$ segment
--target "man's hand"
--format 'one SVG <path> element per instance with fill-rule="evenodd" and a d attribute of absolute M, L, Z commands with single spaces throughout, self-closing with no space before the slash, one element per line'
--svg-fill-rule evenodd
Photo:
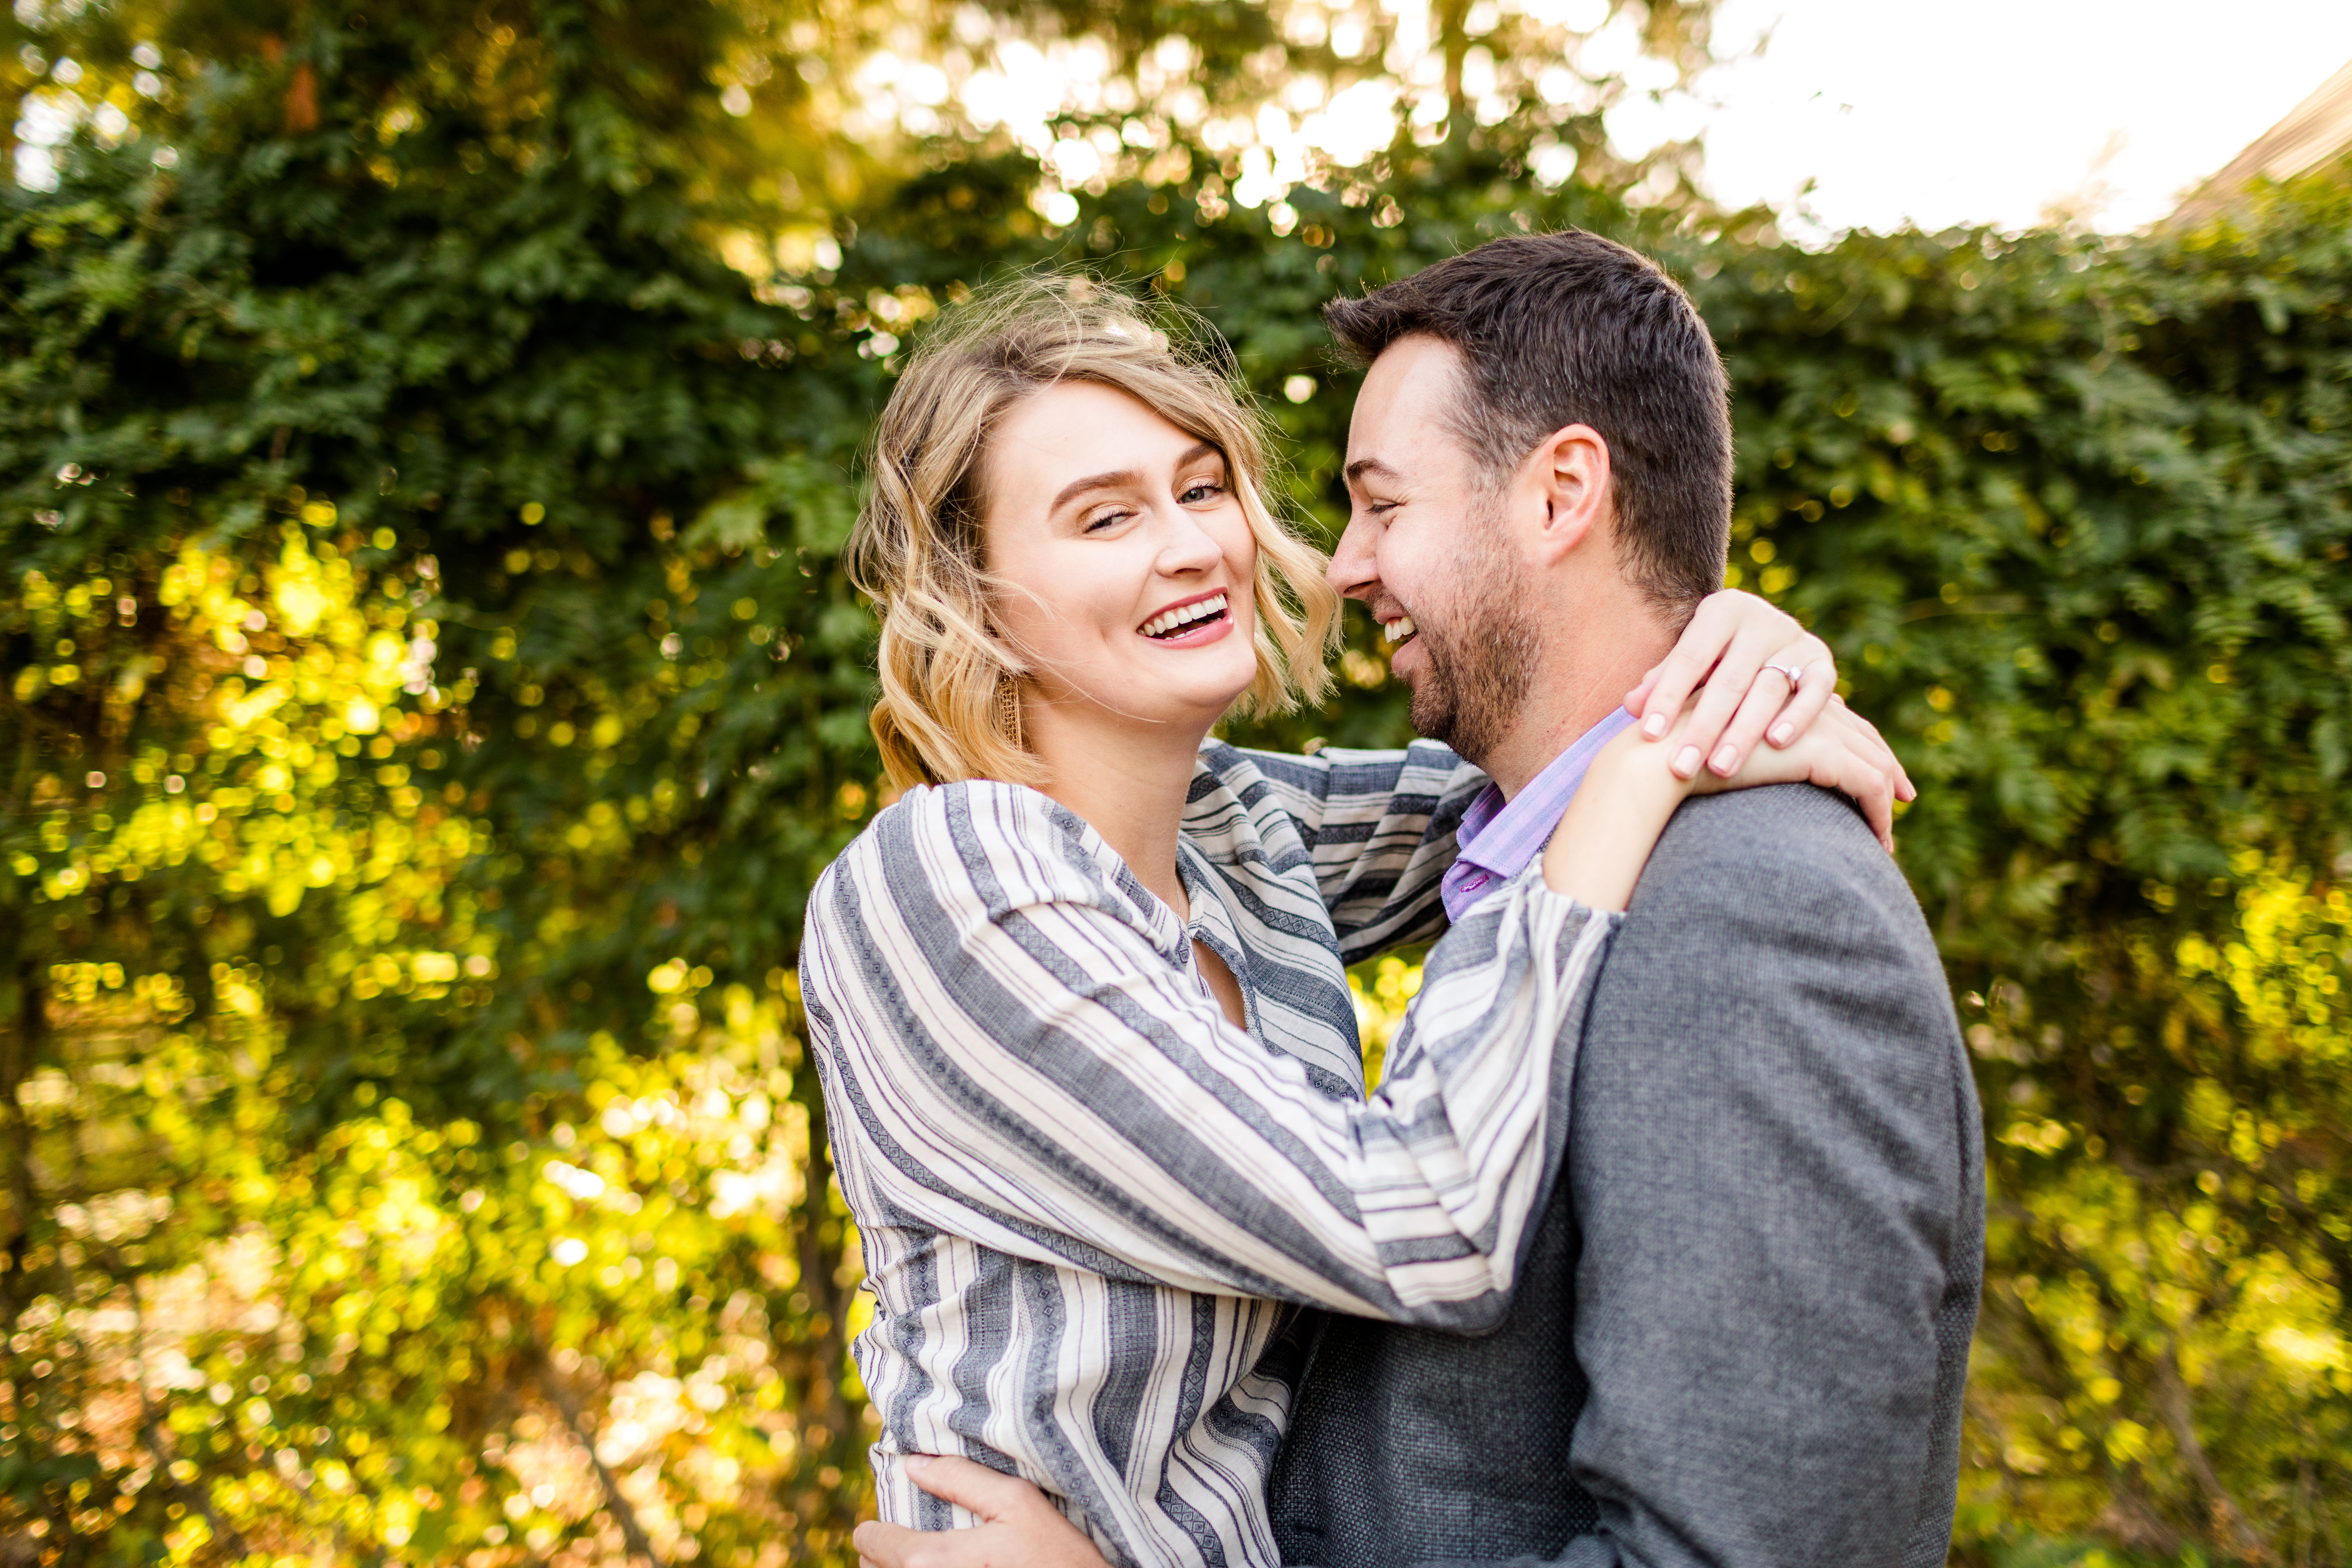
<path fill-rule="evenodd" d="M 1056 1511 L 1036 1486 L 960 1457 L 909 1457 L 905 1461 L 909 1476 L 928 1492 L 977 1514 L 983 1522 L 971 1529 L 922 1532 L 877 1521 L 859 1525 L 853 1539 L 862 1568 L 1108 1568 L 1090 1540 Z"/>

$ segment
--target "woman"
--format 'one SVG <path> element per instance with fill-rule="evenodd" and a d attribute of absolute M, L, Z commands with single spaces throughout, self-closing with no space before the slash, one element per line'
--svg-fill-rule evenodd
<path fill-rule="evenodd" d="M 1609 935 L 1658 832 L 1688 788 L 1662 761 L 1682 747 L 1624 737 L 1602 750 L 1540 864 L 1466 915 L 1426 984 L 1379 1094 L 1366 1100 L 1344 965 L 1441 927 L 1437 890 L 1462 809 L 1485 779 L 1441 747 L 1276 759 L 1207 741 L 1229 710 L 1272 710 L 1326 689 L 1323 655 L 1337 607 L 1318 558 L 1266 513 L 1261 434 L 1224 377 L 1123 299 L 1087 287 L 1034 282 L 958 308 L 904 374 L 877 431 L 874 496 L 859 523 L 855 568 L 884 617 L 875 733 L 902 795 L 826 873 L 811 899 L 803 989 L 845 1194 L 860 1227 L 877 1316 L 856 1352 L 883 1430 L 873 1454 L 882 1518 L 933 1529 L 962 1521 L 908 1480 L 907 1455 L 966 1453 L 1037 1482 L 1116 1563 L 1274 1563 L 1263 1492 L 1291 1392 L 1277 1339 L 1296 1303 L 1467 1330 L 1498 1321 L 1540 1179 L 1557 1040 L 1572 1034 Z M 1738 784 L 1811 778 L 1885 802 L 1893 764 L 1866 726 L 1833 709 L 1786 750 L 1750 760 Z M 1799 667 L 1827 655 L 1811 639 L 1790 656 Z"/>

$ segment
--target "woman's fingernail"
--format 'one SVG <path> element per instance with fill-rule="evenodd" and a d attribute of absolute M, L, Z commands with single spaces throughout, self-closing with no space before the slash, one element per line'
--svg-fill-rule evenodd
<path fill-rule="evenodd" d="M 1718 748 L 1714 756 L 1712 765 L 1718 773 L 1728 777 L 1735 770 L 1739 758 L 1735 747 L 1726 744 Z"/>
<path fill-rule="evenodd" d="M 908 1455 L 904 1460 L 904 1465 L 909 1473 L 918 1473 L 928 1467 L 931 1457 L 921 1455 Z"/>
<path fill-rule="evenodd" d="M 1792 725 L 1784 722 L 1775 727 L 1771 731 L 1770 739 L 1775 745 L 1784 746 L 1789 743 L 1794 733 Z"/>
<path fill-rule="evenodd" d="M 1676 753 L 1670 765 L 1673 772 L 1679 777 L 1687 779 L 1695 773 L 1700 763 L 1700 754 L 1696 746 L 1685 746 Z"/>
<path fill-rule="evenodd" d="M 1643 719 L 1642 731 L 1645 738 L 1654 740 L 1662 736 L 1667 728 L 1667 716 L 1662 712 L 1653 712 Z"/>

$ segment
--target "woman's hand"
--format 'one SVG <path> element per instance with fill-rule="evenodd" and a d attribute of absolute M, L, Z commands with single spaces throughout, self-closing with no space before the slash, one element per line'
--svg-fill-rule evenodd
<path fill-rule="evenodd" d="M 1719 779 L 1734 776 L 1761 736 L 1775 747 L 1787 747 L 1806 731 L 1824 710 L 1838 683 L 1834 658 L 1825 643 L 1769 601 L 1728 589 L 1704 598 L 1673 650 L 1625 698 L 1624 706 L 1641 718 L 1641 734 L 1652 740 L 1663 739 L 1694 691 L 1701 692 L 1696 711 L 1688 716 L 1670 752 L 1669 765 L 1678 777 L 1690 778 L 1699 772 L 1702 761 Z M 1907 780 L 1904 779 L 1901 798 L 1912 798 Z"/>
<path fill-rule="evenodd" d="M 1915 796 L 1898 762 L 1875 729 L 1832 696 L 1819 719 L 1784 748 L 1758 748 L 1729 780 L 1704 772 L 1692 780 L 1671 768 L 1668 760 L 1685 744 L 1698 705 L 1690 703 L 1660 748 L 1630 730 L 1616 736 L 1597 755 L 1544 852 L 1543 873 L 1550 889 L 1601 910 L 1624 909 L 1659 836 L 1686 795 L 1806 781 L 1846 794 L 1857 801 L 1883 847 L 1893 852 L 1892 820 L 1895 801 Z"/>
<path fill-rule="evenodd" d="M 1727 780 L 1703 773 L 1695 783 L 1694 793 L 1703 794 L 1775 784 L 1808 782 L 1845 794 L 1860 805 L 1872 829 L 1890 855 L 1894 849 L 1892 823 L 1895 802 L 1916 797 L 1897 761 L 1875 728 L 1832 696 L 1818 721 L 1785 749 L 1758 749 L 1736 774 Z"/>

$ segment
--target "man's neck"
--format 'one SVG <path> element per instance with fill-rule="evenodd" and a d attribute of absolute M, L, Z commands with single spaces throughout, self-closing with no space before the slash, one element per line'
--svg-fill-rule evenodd
<path fill-rule="evenodd" d="M 1580 738 L 1622 705 L 1624 695 L 1672 648 L 1675 636 L 1637 602 L 1565 613 L 1551 619 L 1551 625 L 1578 626 L 1576 634 L 1549 637 L 1517 722 L 1487 756 L 1474 759 L 1509 800 Z"/>

